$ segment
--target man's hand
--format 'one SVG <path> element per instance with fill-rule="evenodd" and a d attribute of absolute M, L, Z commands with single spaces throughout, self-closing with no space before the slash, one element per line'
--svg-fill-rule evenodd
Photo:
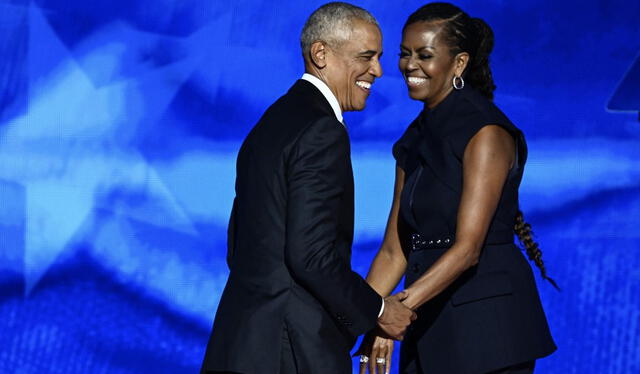
<path fill-rule="evenodd" d="M 402 302 L 408 295 L 407 291 L 403 291 L 384 299 L 385 304 L 383 314 L 378 319 L 378 325 L 383 332 L 393 339 L 398 340 L 402 340 L 407 328 L 417 317 L 416 313 L 412 310 L 405 306 Z"/>

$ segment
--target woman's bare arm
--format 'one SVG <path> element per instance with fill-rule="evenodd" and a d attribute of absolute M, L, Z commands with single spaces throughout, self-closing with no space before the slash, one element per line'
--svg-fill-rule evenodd
<path fill-rule="evenodd" d="M 513 137 L 501 127 L 496 125 L 490 125 L 482 128 L 470 141 L 465 150 L 463 158 L 463 189 L 457 219 L 457 229 L 455 243 L 415 282 L 407 290 L 409 294 L 404 303 L 414 310 L 441 292 L 460 276 L 464 271 L 477 264 L 482 246 L 501 195 L 506 178 L 515 158 L 515 143 Z"/>
<path fill-rule="evenodd" d="M 400 197 L 404 183 L 404 171 L 397 165 L 396 172 L 393 203 L 390 211 L 383 241 L 381 246 L 375 257 L 368 274 L 366 280 L 378 293 L 384 297 L 390 294 L 396 286 L 402 277 L 405 271 L 407 263 L 406 259 L 401 247 L 397 228 L 398 224 L 398 218 Z"/>

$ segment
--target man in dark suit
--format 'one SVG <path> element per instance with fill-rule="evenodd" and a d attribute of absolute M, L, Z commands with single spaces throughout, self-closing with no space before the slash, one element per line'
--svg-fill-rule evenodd
<path fill-rule="evenodd" d="M 350 261 L 353 232 L 353 181 L 348 134 L 342 120 L 342 111 L 363 110 L 373 82 L 382 74 L 379 58 L 382 52 L 381 34 L 376 20 L 364 9 L 343 3 L 330 3 L 316 10 L 306 22 L 301 38 L 306 72 L 287 93 L 269 108 L 244 141 L 237 159 L 236 195 L 229 226 L 229 278 L 221 299 L 202 367 L 201 373 L 284 374 L 339 374 L 351 372 L 350 350 L 357 336 L 377 326 L 392 338 L 401 339 L 408 325 L 416 315 L 401 303 L 403 293 L 383 299 L 351 268 Z"/>

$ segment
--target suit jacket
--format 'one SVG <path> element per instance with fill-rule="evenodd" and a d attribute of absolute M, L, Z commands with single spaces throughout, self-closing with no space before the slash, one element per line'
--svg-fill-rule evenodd
<path fill-rule="evenodd" d="M 351 373 L 351 360 L 349 354 L 357 336 L 373 328 L 382 302 L 380 297 L 350 266 L 351 247 L 353 236 L 353 181 L 348 134 L 319 90 L 308 81 L 298 80 L 288 92 L 269 108 L 244 141 L 237 159 L 236 195 L 229 226 L 229 246 L 228 259 L 230 274 L 217 311 L 201 371 L 229 371 L 247 374 L 278 373 L 283 331 L 287 330 L 299 373 Z"/>

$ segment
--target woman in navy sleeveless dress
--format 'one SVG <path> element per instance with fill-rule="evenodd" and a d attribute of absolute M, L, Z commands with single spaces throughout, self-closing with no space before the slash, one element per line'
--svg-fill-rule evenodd
<path fill-rule="evenodd" d="M 527 156 L 527 147 L 523 134 L 492 102 L 493 85 L 488 60 L 493 44 L 493 34 L 484 21 L 470 17 L 457 7 L 446 3 L 432 3 L 421 8 L 411 15 L 404 26 L 399 65 L 408 87 L 411 98 L 423 101 L 426 106 L 392 148 L 397 162 L 395 194 L 384 241 L 371 267 L 367 280 L 381 295 L 389 295 L 404 275 L 408 296 L 403 302 L 417 312 L 419 318 L 408 330 L 401 348 L 400 372 L 420 374 L 532 373 L 536 359 L 549 355 L 556 349 L 540 301 L 531 267 L 514 242 L 514 233 L 525 243 L 527 253 L 547 278 L 540 250 L 530 237 L 529 226 L 524 222 L 518 206 L 518 191 Z M 371 333 L 364 342 L 359 352 L 369 358 L 369 371 L 388 370 L 393 345 L 391 341 Z"/>

